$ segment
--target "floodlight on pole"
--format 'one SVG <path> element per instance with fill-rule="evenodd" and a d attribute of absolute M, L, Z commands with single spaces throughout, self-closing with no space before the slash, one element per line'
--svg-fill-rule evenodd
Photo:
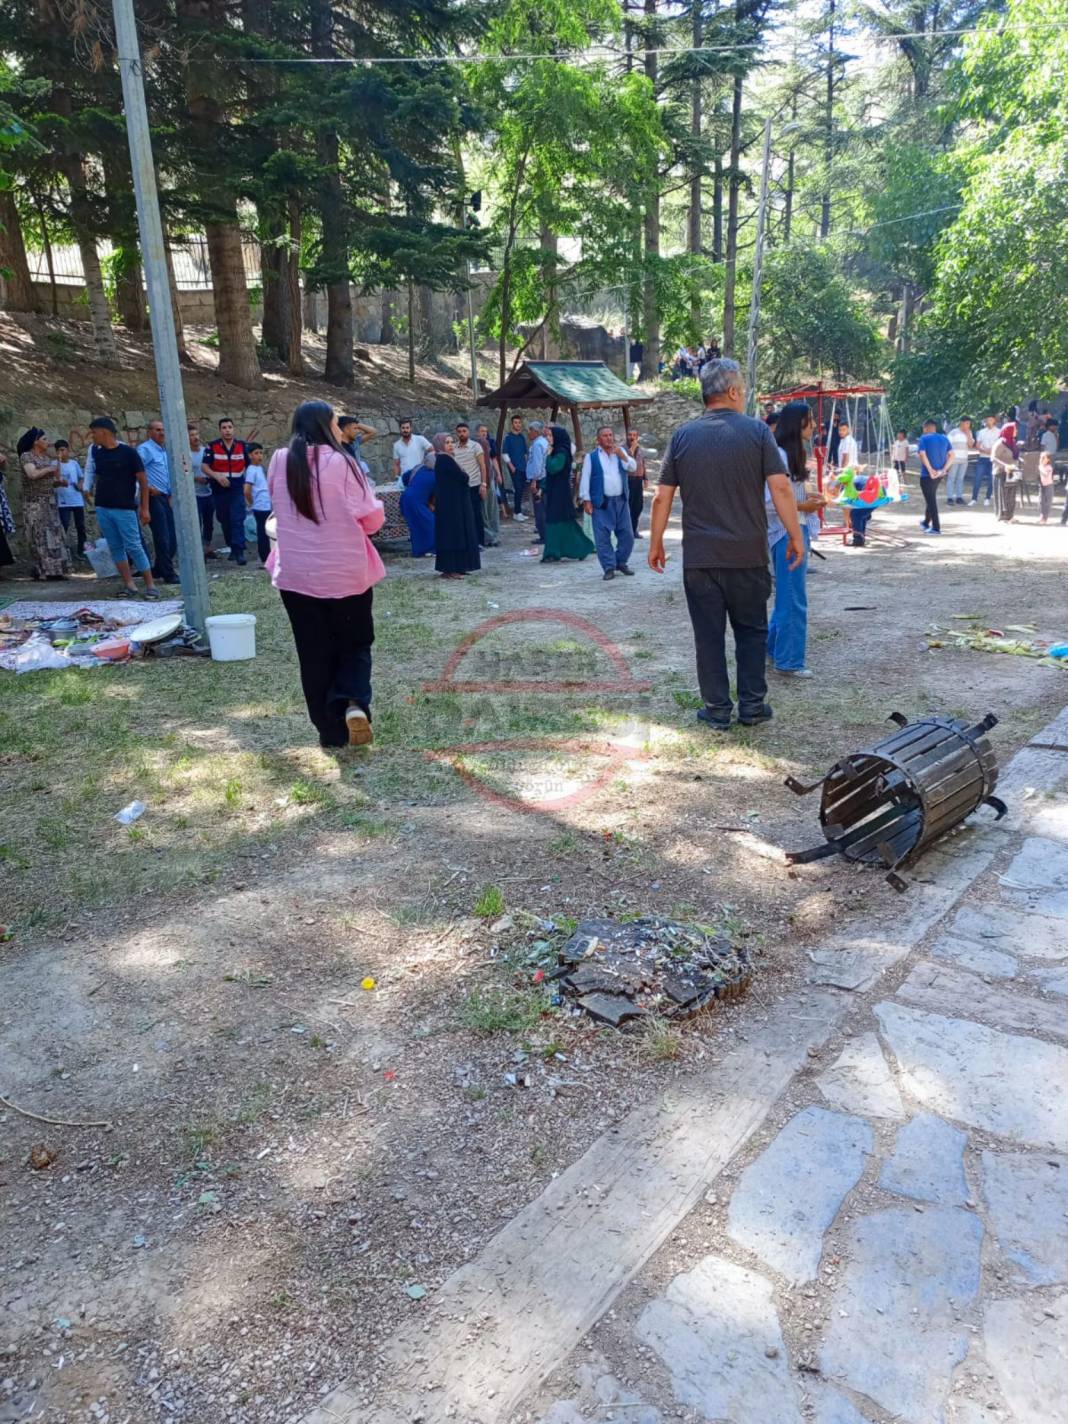
<path fill-rule="evenodd" d="M 132 0 L 113 0 L 116 40 L 136 202 L 142 261 L 146 281 L 155 366 L 172 481 L 172 493 L 186 622 L 203 635 L 209 606 L 207 573 L 205 569 L 188 439 L 187 422 L 161 217 L 144 88 L 143 69 Z"/>

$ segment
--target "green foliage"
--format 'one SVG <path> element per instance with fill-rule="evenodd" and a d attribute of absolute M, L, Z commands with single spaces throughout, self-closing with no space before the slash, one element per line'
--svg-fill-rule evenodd
<path fill-rule="evenodd" d="M 866 380 L 879 374 L 883 356 L 879 335 L 861 297 L 850 286 L 829 246 L 797 243 L 770 251 L 765 261 L 758 355 L 761 385 L 772 388 L 800 378 L 830 375 L 836 380 Z"/>
<path fill-rule="evenodd" d="M 476 991 L 467 997 L 460 1010 L 459 1021 L 462 1027 L 485 1033 L 509 1032 L 514 1033 L 526 1033 L 534 1029 L 547 1009 L 547 1002 L 543 993 L 512 991 L 495 988 L 486 988 Z"/>
<path fill-rule="evenodd" d="M 481 918 L 488 919 L 496 918 L 504 913 L 505 903 L 502 891 L 494 885 L 486 885 L 480 891 L 474 906 L 474 914 Z"/>

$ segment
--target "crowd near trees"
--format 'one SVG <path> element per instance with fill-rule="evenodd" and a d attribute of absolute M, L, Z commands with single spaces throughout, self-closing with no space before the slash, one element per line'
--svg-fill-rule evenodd
<path fill-rule="evenodd" d="M 203 234 L 211 269 L 221 376 L 255 388 L 264 359 L 301 372 L 301 287 L 326 293 L 326 380 L 343 386 L 353 380 L 353 289 L 388 291 L 385 334 L 417 340 L 416 289 L 463 292 L 472 263 L 493 275 L 480 323 L 502 379 L 519 353 L 545 350 L 566 311 L 598 312 L 642 345 L 642 375 L 653 376 L 678 345 L 714 338 L 737 354 L 746 329 L 764 119 L 772 118 L 773 151 L 759 356 L 764 384 L 808 376 L 892 380 L 897 419 L 983 408 L 1031 394 L 1050 398 L 1068 374 L 1068 84 L 1068 0 L 376 0 L 136 0 L 166 229 L 171 241 Z M 0 0 L 0 262 L 8 308 L 31 310 L 48 300 L 30 281 L 26 253 L 75 244 L 81 254 L 94 337 L 103 360 L 114 351 L 114 320 L 140 331 L 147 318 L 108 0 Z M 253 325 L 241 243 L 251 235 L 261 248 L 263 324 Z"/>

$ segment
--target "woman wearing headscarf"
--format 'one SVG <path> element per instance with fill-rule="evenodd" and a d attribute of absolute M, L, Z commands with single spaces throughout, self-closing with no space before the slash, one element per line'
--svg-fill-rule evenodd
<path fill-rule="evenodd" d="M 59 580 L 68 575 L 72 569 L 70 550 L 66 542 L 59 516 L 55 488 L 64 482 L 58 459 L 48 457 L 45 431 L 33 426 L 19 440 L 16 446 L 23 474 L 23 513 L 25 534 L 33 565 L 33 579 Z"/>
<path fill-rule="evenodd" d="M 806 664 L 807 632 L 807 558 L 794 567 L 789 566 L 787 532 L 765 487 L 769 547 L 774 574 L 774 606 L 768 629 L 767 651 L 777 673 L 802 680 L 814 676 Z M 779 453 L 789 473 L 793 493 L 800 514 L 807 555 L 813 537 L 819 533 L 818 510 L 826 503 L 822 495 L 810 495 L 806 489 L 807 459 L 806 441 L 813 435 L 814 424 L 808 402 L 798 400 L 788 403 L 779 414 L 775 430 Z"/>
<path fill-rule="evenodd" d="M 555 562 L 564 559 L 583 560 L 595 551 L 595 544 L 582 530 L 572 488 L 572 472 L 573 456 L 571 439 L 564 427 L 550 426 L 551 450 L 546 462 L 545 487 L 545 538 L 542 562 Z"/>
<path fill-rule="evenodd" d="M 435 485 L 434 466 L 435 455 L 432 449 L 426 452 L 423 463 L 400 475 L 404 490 L 400 497 L 400 510 L 410 532 L 412 558 L 421 558 L 435 552 L 435 527 L 432 503 Z"/>
<path fill-rule="evenodd" d="M 436 553 L 435 568 L 445 579 L 456 579 L 481 568 L 478 537 L 468 477 L 453 457 L 453 437 L 444 431 L 433 436 L 434 462 L 434 540 Z"/>
<path fill-rule="evenodd" d="M 1009 523 L 1015 522 L 1015 509 L 1020 477 L 1016 461 L 1016 450 L 1017 428 L 1015 422 L 1011 421 L 1002 427 L 991 452 L 995 510 L 999 521 Z"/>
<path fill-rule="evenodd" d="M 294 413 L 290 446 L 274 451 L 267 478 L 277 529 L 276 543 L 266 562 L 274 587 L 278 589 L 293 631 L 308 714 L 324 748 L 365 745 L 373 739 L 370 720 L 373 625 L 373 586 L 385 576 L 384 564 L 369 538 L 384 524 L 384 510 L 356 459 L 342 448 L 340 430 L 333 408 L 324 401 L 304 401 Z"/>
<path fill-rule="evenodd" d="M 15 534 L 15 526 L 6 492 L 6 455 L 0 450 L 0 568 L 14 564 L 14 559 L 7 536 Z"/>

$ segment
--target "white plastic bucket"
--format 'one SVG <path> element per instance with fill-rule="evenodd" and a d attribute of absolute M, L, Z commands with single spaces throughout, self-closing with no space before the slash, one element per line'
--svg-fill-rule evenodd
<path fill-rule="evenodd" d="M 86 549 L 86 556 L 92 567 L 97 578 L 101 579 L 118 577 L 118 571 L 105 540 L 101 539 L 94 545 L 88 545 Z"/>
<path fill-rule="evenodd" d="M 230 661 L 252 659 L 256 656 L 255 637 L 256 616 L 250 613 L 207 616 L 206 624 L 212 659 L 218 661 Z"/>

